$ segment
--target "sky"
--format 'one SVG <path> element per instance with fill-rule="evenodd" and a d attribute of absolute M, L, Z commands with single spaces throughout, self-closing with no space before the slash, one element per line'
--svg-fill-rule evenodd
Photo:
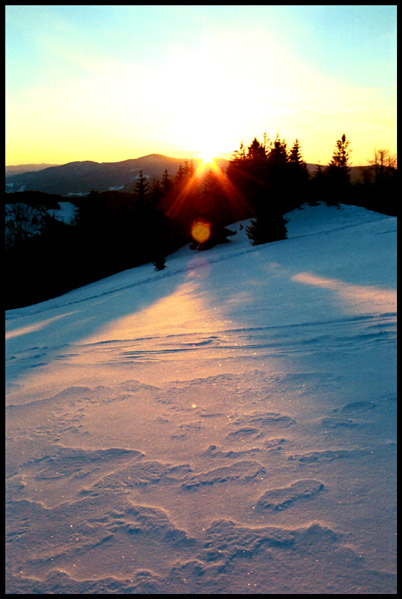
<path fill-rule="evenodd" d="M 297 137 L 305 161 L 325 165 L 331 159 L 337 140 L 345 133 L 350 142 L 352 165 L 363 165 L 372 159 L 375 149 L 386 149 L 396 155 L 397 82 L 397 5 L 281 5 L 275 6 L 197 5 L 8 5 L 6 9 L 6 165 L 39 163 L 62 164 L 77 160 L 112 162 L 157 153 L 179 158 L 195 158 L 210 155 L 229 158 L 242 142 L 248 146 L 256 136 L 262 142 L 264 133 L 272 140 L 278 135 L 291 147 Z"/>

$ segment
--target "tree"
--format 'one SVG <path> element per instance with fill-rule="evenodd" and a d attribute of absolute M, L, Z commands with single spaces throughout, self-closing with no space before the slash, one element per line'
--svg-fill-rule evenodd
<path fill-rule="evenodd" d="M 288 174 L 289 202 L 289 209 L 300 208 L 305 199 L 306 186 L 309 176 L 306 165 L 302 157 L 300 145 L 298 139 L 296 139 L 288 155 L 288 161 L 287 168 Z"/>
<path fill-rule="evenodd" d="M 184 171 L 185 177 L 188 179 L 193 177 L 195 173 L 195 169 L 193 161 L 191 160 L 190 162 L 186 161 L 185 160 Z"/>
<path fill-rule="evenodd" d="M 149 189 L 149 185 L 144 175 L 142 170 L 140 170 L 136 183 L 134 187 L 134 194 L 136 201 L 137 205 L 140 207 L 144 206 L 146 202 Z"/>
<path fill-rule="evenodd" d="M 253 219 L 247 229 L 247 235 L 250 240 L 251 238 L 252 245 L 258 245 L 288 238 L 287 237 L 287 229 L 286 225 L 288 221 L 279 211 L 270 210 L 264 206 L 259 209 L 257 216 L 257 218 Z"/>
<path fill-rule="evenodd" d="M 42 232 L 46 219 L 46 211 L 41 205 L 33 206 L 26 203 L 19 203 L 6 204 L 5 217 L 5 239 L 6 247 L 11 247 L 19 244 Z"/>
<path fill-rule="evenodd" d="M 289 199 L 286 195 L 287 153 L 285 140 L 281 141 L 278 135 L 267 151 L 268 141 L 265 133 L 263 145 L 255 137 L 245 154 L 241 145 L 241 151 L 235 154 L 227 169 L 228 177 L 240 193 L 247 201 L 250 207 L 251 215 L 254 219 L 248 228 L 248 235 L 254 245 L 285 238 L 286 234 L 286 223 L 283 215 L 289 208 Z"/>
<path fill-rule="evenodd" d="M 335 149 L 331 160 L 324 173 L 326 178 L 327 191 L 326 204 L 339 206 L 340 201 L 344 195 L 345 202 L 347 200 L 348 190 L 350 183 L 350 152 L 349 148 L 350 142 L 344 133 L 341 138 L 336 143 L 336 149 Z"/>
<path fill-rule="evenodd" d="M 363 196 L 361 200 L 367 208 L 387 214 L 396 216 L 398 211 L 395 200 L 398 196 L 397 158 L 385 149 L 375 150 L 373 159 L 369 161 L 369 166 L 364 168 L 364 183 L 362 191 Z"/>
<path fill-rule="evenodd" d="M 178 187 L 193 177 L 195 173 L 195 169 L 193 161 L 185 161 L 184 166 L 180 163 L 177 172 L 175 176 L 174 182 Z"/>
<path fill-rule="evenodd" d="M 163 196 L 163 192 L 159 179 L 158 179 L 154 177 L 152 181 L 151 187 L 149 191 L 149 203 L 153 206 L 158 206 Z"/>
<path fill-rule="evenodd" d="M 166 168 L 163 173 L 161 185 L 162 191 L 163 196 L 166 196 L 168 194 L 172 187 L 172 182 L 169 176 L 168 171 Z"/>
<path fill-rule="evenodd" d="M 336 148 L 334 152 L 329 166 L 332 167 L 341 169 L 348 173 L 349 171 L 349 167 L 350 151 L 347 150 L 350 144 L 350 141 L 346 139 L 346 135 L 344 133 L 339 141 L 338 139 L 336 143 Z"/>
<path fill-rule="evenodd" d="M 268 162 L 273 166 L 277 168 L 283 168 L 287 163 L 287 145 L 285 140 L 281 141 L 278 133 L 268 154 Z"/>
<path fill-rule="evenodd" d="M 247 160 L 252 162 L 255 164 L 263 163 L 266 161 L 267 157 L 264 145 L 262 145 L 255 137 L 254 139 L 248 148 L 247 156 Z"/>
<path fill-rule="evenodd" d="M 233 154 L 232 162 L 240 161 L 241 162 L 245 161 L 246 157 L 246 153 L 244 145 L 242 140 L 240 144 L 239 150 L 235 150 Z"/>
<path fill-rule="evenodd" d="M 381 185 L 388 181 L 396 175 L 396 171 L 397 161 L 396 157 L 390 154 L 389 150 L 383 149 L 378 150 L 374 150 L 374 155 L 373 159 L 369 161 L 370 167 L 370 172 L 373 176 L 374 184 L 379 184 Z"/>
<path fill-rule="evenodd" d="M 296 139 L 288 155 L 288 162 L 290 165 L 294 165 L 295 169 L 299 172 L 303 173 L 303 174 L 307 172 L 306 164 L 302 157 L 301 148 L 298 139 Z"/>
<path fill-rule="evenodd" d="M 318 201 L 322 199 L 323 194 L 324 178 L 323 168 L 321 164 L 317 164 L 311 178 L 310 185 L 310 194 L 309 205 L 312 206 L 318 205 Z"/>
<path fill-rule="evenodd" d="M 159 255 L 154 258 L 153 263 L 154 267 L 156 271 L 160 271 L 166 268 L 166 259 L 164 255 Z"/>
<path fill-rule="evenodd" d="M 291 210 L 295 207 L 294 198 L 294 191 L 291 187 L 288 159 L 287 146 L 286 141 L 279 138 L 278 133 L 272 144 L 268 153 L 267 165 L 268 169 L 267 178 L 271 193 L 272 202 L 275 202 L 275 209 L 283 214 Z"/>

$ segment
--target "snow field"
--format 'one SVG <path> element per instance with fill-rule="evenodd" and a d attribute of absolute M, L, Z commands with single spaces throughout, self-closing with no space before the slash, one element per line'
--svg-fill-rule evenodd
<path fill-rule="evenodd" d="M 287 240 L 253 248 L 238 222 L 232 242 L 198 254 L 184 248 L 167 259 L 167 269 L 156 273 L 151 264 L 130 270 L 40 304 L 6 313 L 7 447 L 7 593 L 396 593 L 396 219 L 347 205 L 338 210 L 321 205 L 291 212 Z"/>

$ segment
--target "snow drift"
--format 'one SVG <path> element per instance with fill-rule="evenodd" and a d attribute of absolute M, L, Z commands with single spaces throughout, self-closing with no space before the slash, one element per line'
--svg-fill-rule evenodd
<path fill-rule="evenodd" d="M 168 258 L 167 269 L 156 273 L 151 265 L 140 266 L 37 305 L 6 312 L 7 446 L 7 593 L 45 594 L 160 593 L 396 593 L 396 218 L 352 206 L 333 208 L 321 205 L 289 213 L 288 240 L 252 247 L 240 222 L 231 243 L 197 254 L 185 247 Z"/>

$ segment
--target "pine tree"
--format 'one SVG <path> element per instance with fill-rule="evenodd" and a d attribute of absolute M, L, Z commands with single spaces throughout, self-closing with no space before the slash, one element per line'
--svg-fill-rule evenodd
<path fill-rule="evenodd" d="M 248 148 L 247 156 L 247 160 L 253 162 L 254 164 L 263 163 L 266 161 L 267 157 L 266 153 L 265 148 L 255 137 L 254 139 Z"/>
<path fill-rule="evenodd" d="M 346 139 L 346 135 L 344 133 L 339 141 L 337 139 L 336 145 L 336 149 L 333 154 L 332 158 L 329 165 L 330 167 L 335 168 L 342 169 L 344 172 L 349 173 L 349 167 L 350 151 L 347 150 L 350 144 L 350 141 Z"/>
<path fill-rule="evenodd" d="M 172 182 L 169 176 L 168 171 L 166 168 L 163 173 L 161 185 L 162 191 L 163 196 L 166 196 L 169 192 L 172 187 Z"/>
<path fill-rule="evenodd" d="M 136 205 L 139 207 L 143 207 L 146 203 L 149 190 L 149 185 L 144 175 L 142 170 L 140 170 L 136 183 L 134 187 L 134 193 L 136 201 Z"/>
<path fill-rule="evenodd" d="M 190 162 L 186 161 L 185 160 L 184 173 L 186 178 L 188 179 L 193 177 L 195 173 L 195 169 L 193 161 L 191 160 Z"/>
<path fill-rule="evenodd" d="M 233 154 L 232 162 L 240 161 L 241 162 L 245 161 L 246 157 L 246 153 L 244 145 L 242 140 L 240 144 L 240 146 L 239 150 L 235 150 Z"/>
<path fill-rule="evenodd" d="M 281 141 L 278 133 L 268 154 L 268 162 L 276 168 L 283 168 L 287 163 L 287 145 L 285 140 Z"/>
<path fill-rule="evenodd" d="M 264 132 L 263 137 L 263 145 L 266 155 L 268 150 L 269 139 L 266 132 Z"/>
<path fill-rule="evenodd" d="M 159 179 L 158 179 L 154 177 L 149 191 L 149 195 L 148 199 L 149 203 L 153 206 L 158 206 L 163 196 L 163 194 L 161 186 Z"/>
<path fill-rule="evenodd" d="M 267 207 L 262 207 L 259 209 L 256 219 L 251 220 L 251 224 L 247 227 L 247 235 L 253 245 L 258 245 L 288 238 L 287 237 L 287 229 L 286 225 L 288 221 L 280 212 L 267 209 Z"/>
<path fill-rule="evenodd" d="M 287 165 L 288 175 L 288 184 L 287 182 L 289 197 L 289 208 L 292 209 L 298 207 L 299 209 L 305 200 L 305 189 L 308 178 L 309 177 L 306 165 L 302 157 L 301 148 L 298 139 L 296 139 L 288 155 L 288 161 Z"/>
<path fill-rule="evenodd" d="M 301 170 L 305 170 L 306 168 L 306 164 L 303 159 L 302 156 L 300 144 L 298 140 L 299 139 L 296 139 L 290 151 L 289 150 L 288 160 L 289 164 L 293 164 L 293 165 L 297 166 L 297 168 Z"/>
<path fill-rule="evenodd" d="M 174 182 L 176 186 L 180 186 L 185 178 L 186 172 L 185 174 L 185 170 L 182 164 L 180 163 L 174 179 Z"/>
<path fill-rule="evenodd" d="M 327 205 L 334 205 L 338 207 L 340 206 L 340 200 L 347 201 L 348 189 L 350 182 L 350 151 L 348 150 L 350 142 L 344 133 L 341 138 L 336 143 L 336 148 L 334 151 L 332 158 L 325 171 L 325 175 L 327 188 L 327 194 L 326 201 Z"/>
<path fill-rule="evenodd" d="M 312 206 L 318 205 L 318 203 L 322 198 L 323 194 L 324 178 L 323 168 L 322 168 L 321 164 L 317 164 L 311 178 L 310 185 L 310 194 L 309 205 Z"/>
<path fill-rule="evenodd" d="M 153 263 L 154 267 L 156 271 L 160 271 L 166 268 L 166 259 L 164 255 L 158 255 L 154 258 Z"/>

